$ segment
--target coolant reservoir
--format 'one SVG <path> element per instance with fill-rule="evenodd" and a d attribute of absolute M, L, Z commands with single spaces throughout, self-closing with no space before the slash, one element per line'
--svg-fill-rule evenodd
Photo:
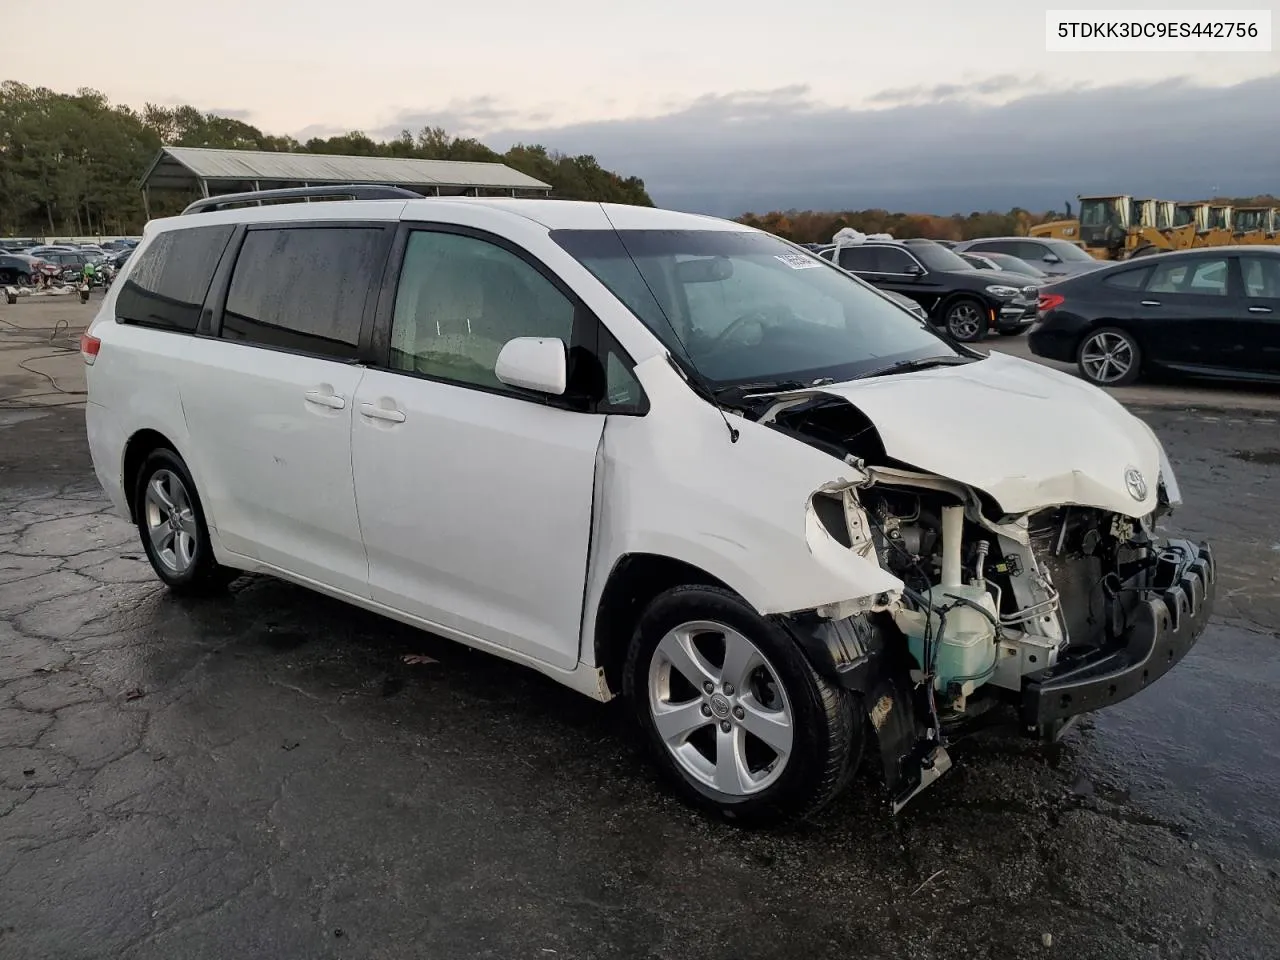
<path fill-rule="evenodd" d="M 946 609 L 945 628 L 938 613 L 930 613 L 933 643 L 937 646 L 935 688 L 946 694 L 956 683 L 960 695 L 967 696 L 989 679 L 995 670 L 998 650 L 993 621 L 978 610 L 966 604 L 957 604 L 956 598 L 961 598 L 979 606 L 994 618 L 997 614 L 993 596 L 980 584 L 935 586 L 929 599 L 933 606 Z M 901 610 L 894 616 L 898 626 L 907 636 L 910 650 L 917 662 L 924 666 L 925 613 Z M 941 644 L 937 640 L 941 629 Z"/>

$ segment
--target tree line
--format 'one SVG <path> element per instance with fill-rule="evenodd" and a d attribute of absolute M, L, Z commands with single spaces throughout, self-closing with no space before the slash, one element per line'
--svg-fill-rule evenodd
<path fill-rule="evenodd" d="M 848 227 L 867 234 L 887 233 L 898 239 L 923 238 L 958 241 L 975 237 L 1025 235 L 1032 226 L 1056 217 L 1052 213 L 1034 214 L 1020 208 L 1015 208 L 1007 213 L 977 212 L 947 216 L 893 212 L 881 209 L 850 211 L 776 211 L 761 215 L 747 213 L 737 219 L 743 223 L 800 243 L 828 243 L 838 230 Z"/>
<path fill-rule="evenodd" d="M 887 233 L 898 239 L 922 238 L 958 241 L 982 237 L 1027 235 L 1031 227 L 1054 220 L 1067 219 L 1078 214 L 1078 209 L 1037 213 L 1016 207 L 1005 213 L 989 211 L 945 216 L 910 213 L 896 213 L 881 209 L 850 211 L 776 211 L 761 215 L 746 212 L 738 221 L 800 243 L 828 243 L 839 229 L 849 227 L 867 234 Z M 1250 197 L 1217 197 L 1207 202 L 1236 206 L 1280 206 L 1280 200 L 1269 194 Z"/>
<path fill-rule="evenodd" d="M 104 94 L 84 87 L 72 95 L 6 80 L 0 84 L 0 236 L 57 235 L 126 235 L 140 233 L 145 217 L 138 181 L 162 145 L 427 159 L 500 162 L 551 185 L 553 198 L 594 200 L 653 206 L 642 180 L 603 169 L 592 155 L 566 155 L 537 144 L 519 144 L 500 154 L 474 138 L 456 138 L 440 128 L 424 128 L 417 133 L 406 130 L 392 140 L 378 140 L 360 131 L 301 142 L 289 136 L 268 135 L 245 121 L 203 112 L 191 106 L 170 107 L 148 103 L 140 110 L 110 102 Z M 163 191 L 152 194 L 152 216 L 178 213 L 196 194 Z"/>

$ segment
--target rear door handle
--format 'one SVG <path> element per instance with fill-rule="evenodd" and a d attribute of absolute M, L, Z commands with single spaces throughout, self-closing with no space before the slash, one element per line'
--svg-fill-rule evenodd
<path fill-rule="evenodd" d="M 329 393 L 325 393 L 319 390 L 310 390 L 305 393 L 305 398 L 307 402 L 333 409 L 343 409 L 345 406 L 345 399 L 340 395 Z"/>
<path fill-rule="evenodd" d="M 397 409 L 380 407 L 374 404 L 365 402 L 361 404 L 360 408 L 363 415 L 369 418 L 391 422 L 400 423 L 406 420 L 405 413 Z"/>
<path fill-rule="evenodd" d="M 1142 300 L 1140 305 L 1147 306 L 1160 306 L 1161 302 L 1157 300 Z"/>
<path fill-rule="evenodd" d="M 1271 313 L 1273 312 L 1271 308 L 1263 306 L 1251 306 L 1247 309 L 1252 313 Z"/>

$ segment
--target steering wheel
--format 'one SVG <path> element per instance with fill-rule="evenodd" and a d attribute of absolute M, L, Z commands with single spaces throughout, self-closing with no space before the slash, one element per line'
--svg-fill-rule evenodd
<path fill-rule="evenodd" d="M 796 315 L 785 305 L 773 303 L 765 305 L 736 317 L 712 341 L 710 346 L 713 351 L 723 346 L 738 329 L 753 321 L 763 329 L 771 325 L 775 325 L 779 320 L 794 319 Z"/>

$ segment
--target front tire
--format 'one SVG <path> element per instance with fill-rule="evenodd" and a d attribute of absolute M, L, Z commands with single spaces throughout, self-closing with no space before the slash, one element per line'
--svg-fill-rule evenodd
<path fill-rule="evenodd" d="M 664 592 L 648 606 L 633 636 L 624 669 L 623 690 L 659 769 L 688 802 L 733 821 L 755 827 L 800 820 L 822 808 L 846 785 L 858 766 L 866 734 L 858 699 L 817 675 L 792 637 L 726 589 L 684 585 Z"/>
<path fill-rule="evenodd" d="M 1141 349 L 1132 336 L 1125 331 L 1114 327 L 1104 327 L 1089 332 L 1082 340 L 1077 351 L 1077 365 L 1082 376 L 1091 383 L 1105 387 L 1126 386 L 1135 383 L 1141 374 L 1142 354 Z"/>
<path fill-rule="evenodd" d="M 218 590 L 235 578 L 237 572 L 216 563 L 204 514 L 194 483 L 184 462 L 175 452 L 166 448 L 157 448 L 148 455 L 137 475 L 134 500 L 137 525 L 144 550 L 156 574 L 175 594 L 202 595 Z"/>
<path fill-rule="evenodd" d="M 988 320 L 986 306 L 976 299 L 965 297 L 954 302 L 948 307 L 944 316 L 944 324 L 949 336 L 960 342 L 968 343 L 982 341 L 988 333 Z"/>

